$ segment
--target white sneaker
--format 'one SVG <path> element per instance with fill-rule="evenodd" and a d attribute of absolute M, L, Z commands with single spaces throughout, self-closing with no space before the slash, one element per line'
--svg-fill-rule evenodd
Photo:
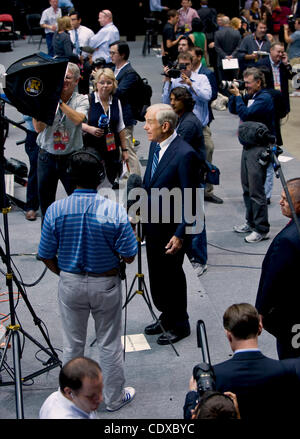
<path fill-rule="evenodd" d="M 261 234 L 255 231 L 252 231 L 252 233 L 244 238 L 245 241 L 249 243 L 254 243 L 259 242 L 266 239 L 270 239 L 269 238 L 268 234 Z"/>
<path fill-rule="evenodd" d="M 123 391 L 123 396 L 121 401 L 117 406 L 113 407 L 106 406 L 106 410 L 111 412 L 116 411 L 120 409 L 125 405 L 129 403 L 134 399 L 136 392 L 134 388 L 132 387 L 125 387 Z"/>
<path fill-rule="evenodd" d="M 239 226 L 234 226 L 233 229 L 235 232 L 240 233 L 244 233 L 251 232 L 252 230 L 248 223 L 245 223 Z"/>
<path fill-rule="evenodd" d="M 195 271 L 197 276 L 199 277 L 203 275 L 207 270 L 207 268 L 208 268 L 206 264 L 203 264 L 203 265 L 199 263 L 193 262 L 192 261 L 192 265 Z"/>

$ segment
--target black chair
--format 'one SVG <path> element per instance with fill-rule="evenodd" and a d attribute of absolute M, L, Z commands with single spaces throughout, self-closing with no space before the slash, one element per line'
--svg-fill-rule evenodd
<path fill-rule="evenodd" d="M 30 43 L 30 41 L 34 42 L 34 36 L 40 36 L 39 45 L 39 49 L 40 49 L 42 42 L 43 38 L 45 38 L 45 34 L 44 30 L 40 25 L 41 14 L 27 14 L 26 16 L 26 20 L 28 31 L 28 43 Z"/>

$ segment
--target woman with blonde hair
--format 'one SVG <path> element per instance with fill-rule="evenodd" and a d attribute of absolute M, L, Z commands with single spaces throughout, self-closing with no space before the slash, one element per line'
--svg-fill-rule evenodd
<path fill-rule="evenodd" d="M 125 129 L 121 104 L 117 97 L 114 94 L 117 88 L 118 84 L 113 71 L 107 67 L 94 72 L 94 90 L 89 97 L 90 103 L 90 108 L 87 123 L 83 123 L 82 128 L 84 133 L 84 145 L 87 147 L 95 148 L 102 158 L 105 164 L 107 178 L 112 185 L 116 178 L 120 176 L 121 168 L 120 147 L 121 149 L 123 163 L 128 161 L 128 154 L 126 146 Z"/>
<path fill-rule="evenodd" d="M 72 30 L 72 26 L 70 17 L 66 16 L 57 19 L 57 29 L 53 37 L 53 48 L 55 57 L 63 57 L 67 58 L 72 62 L 78 62 L 78 58 L 73 52 L 73 45 L 71 41 L 70 36 L 68 30 Z"/>

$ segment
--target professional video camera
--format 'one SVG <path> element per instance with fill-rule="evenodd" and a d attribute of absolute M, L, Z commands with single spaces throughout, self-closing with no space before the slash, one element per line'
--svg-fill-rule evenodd
<path fill-rule="evenodd" d="M 197 325 L 197 342 L 198 346 L 202 351 L 203 362 L 196 365 L 193 369 L 193 376 L 197 383 L 197 392 L 201 398 L 205 392 L 209 390 L 215 390 L 215 377 L 213 369 L 211 364 L 209 352 L 208 347 L 206 331 L 205 326 L 203 320 L 198 320 Z"/>
<path fill-rule="evenodd" d="M 235 86 L 240 90 L 244 90 L 245 88 L 245 82 L 241 80 L 234 79 L 233 81 L 222 80 L 219 86 L 220 90 L 227 90 L 233 88 L 233 86 Z"/>
<path fill-rule="evenodd" d="M 108 116 L 105 114 L 101 114 L 101 115 L 98 121 L 98 127 L 104 130 L 104 134 L 106 134 L 108 133 L 109 121 Z"/>
<path fill-rule="evenodd" d="M 288 18 L 287 21 L 288 27 L 289 25 L 289 30 L 291 33 L 295 32 L 295 20 L 296 22 L 294 15 L 290 15 L 286 18 Z"/>

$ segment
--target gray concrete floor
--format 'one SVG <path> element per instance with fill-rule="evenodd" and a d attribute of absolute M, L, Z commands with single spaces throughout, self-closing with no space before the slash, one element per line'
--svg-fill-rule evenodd
<path fill-rule="evenodd" d="M 224 199 L 224 205 L 205 204 L 208 244 L 208 271 L 199 282 L 188 259 L 184 264 L 188 285 L 188 309 L 192 330 L 191 336 L 175 345 L 179 356 L 170 348 L 157 345 L 155 336 L 146 336 L 150 349 L 125 353 L 125 365 L 127 384 L 136 388 L 136 399 L 119 412 L 109 413 L 101 406 L 99 410 L 100 417 L 107 420 L 122 419 L 182 419 L 182 408 L 193 366 L 202 360 L 201 351 L 197 346 L 196 327 L 198 319 L 203 319 L 206 327 L 212 364 L 229 358 L 231 353 L 222 328 L 222 318 L 224 310 L 233 303 L 240 302 L 254 303 L 259 280 L 261 263 L 272 239 L 288 221 L 281 215 L 278 203 L 282 188 L 279 179 L 274 178 L 274 188 L 269 213 L 271 228 L 271 239 L 257 244 L 246 244 L 242 237 L 232 231 L 232 227 L 244 221 L 244 209 L 240 179 L 240 166 L 241 146 L 237 139 L 238 118 L 225 111 L 215 111 L 215 120 L 211 126 L 215 145 L 214 162 L 221 170 L 221 185 L 215 188 L 215 193 Z M 45 267 L 31 254 L 36 252 L 40 237 L 40 218 L 35 222 L 26 222 L 23 211 L 13 207 L 8 217 L 10 244 L 15 273 L 26 284 L 32 284 L 42 273 Z M 57 277 L 48 271 L 36 286 L 26 288 L 27 296 L 36 314 L 46 326 L 52 345 L 61 357 L 62 342 L 61 327 L 57 304 Z M 25 419 L 37 419 L 40 406 L 49 394 L 57 389 L 59 367 L 23 383 L 23 399 Z M 292 159 L 281 164 L 285 179 L 299 176 L 299 98 L 292 98 L 292 113 L 283 129 L 284 156 Z M 147 77 L 153 89 L 152 104 L 160 101 L 162 82 L 162 60 L 152 52 L 144 58 L 141 53 L 142 41 L 130 42 L 132 65 L 143 77 Z M 145 326 L 152 321 L 151 315 L 142 296 L 136 295 L 127 308 L 127 335 L 142 334 Z M 21 368 L 23 377 L 30 375 L 43 367 L 40 361 L 47 361 L 48 357 L 30 340 L 21 336 L 22 348 Z M 46 347 L 45 342 L 22 298 L 16 302 L 17 318 L 24 330 Z M 11 386 L 0 387 L 0 419 L 16 419 L 15 388 Z M 17 158 L 29 163 L 23 145 L 17 147 L 15 142 L 24 138 L 23 132 L 11 125 L 5 147 L 5 156 Z M 16 40 L 13 52 L 1 53 L 0 61 L 6 68 L 13 62 L 27 55 L 37 52 L 38 45 Z M 149 143 L 143 129 L 143 123 L 139 122 L 135 129 L 135 136 L 141 143 L 138 152 L 140 159 L 147 158 Z M 276 358 L 275 340 L 264 331 L 260 337 L 260 346 L 266 355 Z M 91 321 L 88 332 L 86 355 L 98 359 L 97 346 L 90 346 L 95 337 Z M 128 286 L 130 286 L 138 268 L 134 263 L 127 268 Z M 18 122 L 22 118 L 16 110 L 6 105 L 6 115 Z M 25 201 L 25 188 L 15 184 L 15 196 Z M 148 276 L 145 251 L 142 247 L 143 272 L 148 287 Z M 0 302 L 0 313 L 8 313 L 8 302 Z M 1 293 L 6 292 L 5 277 L 1 274 L 0 283 Z M 13 367 L 11 348 L 7 356 L 7 363 Z M 61 198 L 66 195 L 60 185 L 56 197 Z M 6 372 L 2 371 L 3 379 L 7 380 Z M 1 229 L 3 234 L 3 219 L 1 215 Z M 1 270 L 5 273 L 5 266 L 1 263 Z"/>

